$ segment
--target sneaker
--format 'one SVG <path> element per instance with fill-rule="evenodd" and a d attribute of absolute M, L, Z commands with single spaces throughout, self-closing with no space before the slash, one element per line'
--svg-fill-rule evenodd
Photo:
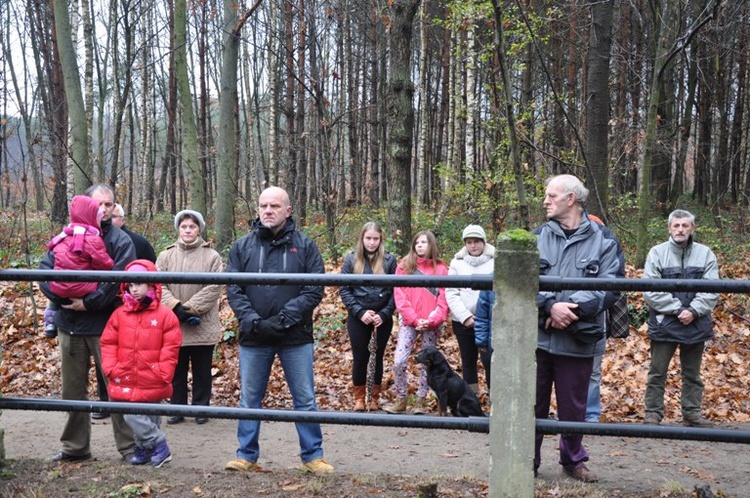
<path fill-rule="evenodd" d="M 572 469 L 563 466 L 564 473 L 571 478 L 578 481 L 586 483 L 593 483 L 598 481 L 598 477 L 593 472 L 589 470 L 585 464 L 580 464 L 580 465 Z"/>
<path fill-rule="evenodd" d="M 334 467 L 322 458 L 319 458 L 305 463 L 299 468 L 304 472 L 316 474 L 329 474 L 334 472 Z"/>
<path fill-rule="evenodd" d="M 406 398 L 397 398 L 395 402 L 384 407 L 383 410 L 388 413 L 395 414 L 406 413 Z"/>
<path fill-rule="evenodd" d="M 160 468 L 164 464 L 172 460 L 172 456 L 169 448 L 165 440 L 160 443 L 154 448 L 150 458 L 150 465 L 156 468 Z"/>
<path fill-rule="evenodd" d="M 167 424 L 172 425 L 181 423 L 185 421 L 185 418 L 181 416 L 169 416 L 167 419 Z"/>
<path fill-rule="evenodd" d="M 699 413 L 693 413 L 683 418 L 683 425 L 690 427 L 713 427 L 714 425 L 713 423 L 705 419 L 703 419 Z"/>
<path fill-rule="evenodd" d="M 151 451 L 140 447 L 136 447 L 134 452 L 124 457 L 125 462 L 131 465 L 143 465 L 151 461 Z"/>
<path fill-rule="evenodd" d="M 658 425 L 661 423 L 657 414 L 653 412 L 647 412 L 645 415 L 643 423 L 646 425 Z"/>
<path fill-rule="evenodd" d="M 237 458 L 228 462 L 225 466 L 225 470 L 230 470 L 246 472 L 263 472 L 262 467 L 255 462 L 250 461 L 241 458 Z"/>
<path fill-rule="evenodd" d="M 426 406 L 426 399 L 423 397 L 418 397 L 415 401 L 411 411 L 412 414 L 418 415 L 422 415 L 427 413 Z"/>

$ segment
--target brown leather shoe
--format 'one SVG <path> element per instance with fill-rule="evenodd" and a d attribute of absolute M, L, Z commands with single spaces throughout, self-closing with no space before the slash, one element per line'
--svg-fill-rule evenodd
<path fill-rule="evenodd" d="M 687 416 L 683 418 L 683 425 L 690 427 L 701 427 L 706 428 L 715 426 L 712 422 L 702 418 L 699 413 L 695 413 Z"/>
<path fill-rule="evenodd" d="M 646 425 L 658 425 L 661 423 L 657 414 L 653 412 L 647 412 L 645 415 L 643 423 Z"/>
<path fill-rule="evenodd" d="M 61 451 L 56 454 L 50 458 L 50 461 L 55 462 L 74 462 L 83 461 L 91 459 L 91 454 L 87 453 L 82 455 L 75 455 L 69 454 Z"/>
<path fill-rule="evenodd" d="M 593 483 L 598 481 L 598 477 L 593 472 L 589 470 L 585 464 L 581 464 L 573 469 L 563 467 L 565 474 L 575 480 L 586 483 Z"/>

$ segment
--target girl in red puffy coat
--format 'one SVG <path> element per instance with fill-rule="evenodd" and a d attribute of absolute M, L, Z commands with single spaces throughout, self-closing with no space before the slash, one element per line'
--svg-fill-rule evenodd
<path fill-rule="evenodd" d="M 108 381 L 108 392 L 111 400 L 120 401 L 157 403 L 172 396 L 172 382 L 182 340 L 179 322 L 172 310 L 161 304 L 161 284 L 123 283 L 121 287 L 123 305 L 115 310 L 108 322 L 100 340 L 102 370 Z M 129 462 L 135 465 L 149 464 L 158 468 L 172 459 L 165 435 L 161 429 L 161 417 L 157 415 L 125 414 L 124 419 L 134 432 L 136 450 Z M 156 271 L 155 265 L 147 260 L 136 260 L 127 265 L 125 270 L 136 272 Z"/>

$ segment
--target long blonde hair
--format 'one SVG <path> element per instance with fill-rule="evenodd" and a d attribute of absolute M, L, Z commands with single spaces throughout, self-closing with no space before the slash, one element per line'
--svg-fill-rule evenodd
<path fill-rule="evenodd" d="M 353 273 L 358 274 L 362 274 L 369 259 L 371 270 L 373 274 L 384 274 L 384 262 L 385 252 L 382 227 L 377 223 L 372 221 L 366 223 L 361 230 L 354 252 L 355 258 L 353 269 Z M 369 231 L 376 231 L 380 236 L 380 243 L 377 249 L 372 255 L 368 255 L 363 242 L 364 234 Z"/>
<path fill-rule="evenodd" d="M 428 243 L 428 248 L 424 259 L 432 261 L 433 268 L 436 268 L 438 264 L 444 264 L 439 254 L 439 250 L 435 235 L 430 230 L 424 230 L 417 233 L 413 238 L 409 252 L 405 257 L 400 260 L 399 265 L 405 273 L 412 274 L 417 267 L 417 261 L 418 257 L 415 250 L 416 241 L 422 236 L 426 236 Z"/>

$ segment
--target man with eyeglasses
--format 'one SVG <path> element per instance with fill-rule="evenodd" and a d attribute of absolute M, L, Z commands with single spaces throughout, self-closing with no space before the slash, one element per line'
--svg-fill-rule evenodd
<path fill-rule="evenodd" d="M 40 282 L 40 288 L 47 298 L 60 305 L 60 309 L 55 316 L 55 324 L 58 328 L 61 359 L 62 399 L 87 400 L 90 361 L 93 356 L 96 367 L 100 368 L 101 361 L 99 340 L 107 321 L 114 310 L 121 302 L 118 296 L 119 283 L 99 282 L 96 290 L 81 299 L 71 299 L 69 304 L 62 304 L 50 290 L 49 282 Z M 96 200 L 105 208 L 101 224 L 103 241 L 108 253 L 113 260 L 115 271 L 124 271 L 126 265 L 136 259 L 135 247 L 130 237 L 111 223 L 115 205 L 113 188 L 103 184 L 94 184 L 84 194 Z M 50 459 L 55 462 L 81 461 L 90 459 L 91 419 L 87 412 L 69 412 L 61 438 L 62 449 Z M 124 421 L 122 414 L 112 414 L 112 425 L 117 449 L 129 464 L 135 448 L 132 430 Z M 54 269 L 54 254 L 48 250 L 40 264 L 40 269 Z"/>

